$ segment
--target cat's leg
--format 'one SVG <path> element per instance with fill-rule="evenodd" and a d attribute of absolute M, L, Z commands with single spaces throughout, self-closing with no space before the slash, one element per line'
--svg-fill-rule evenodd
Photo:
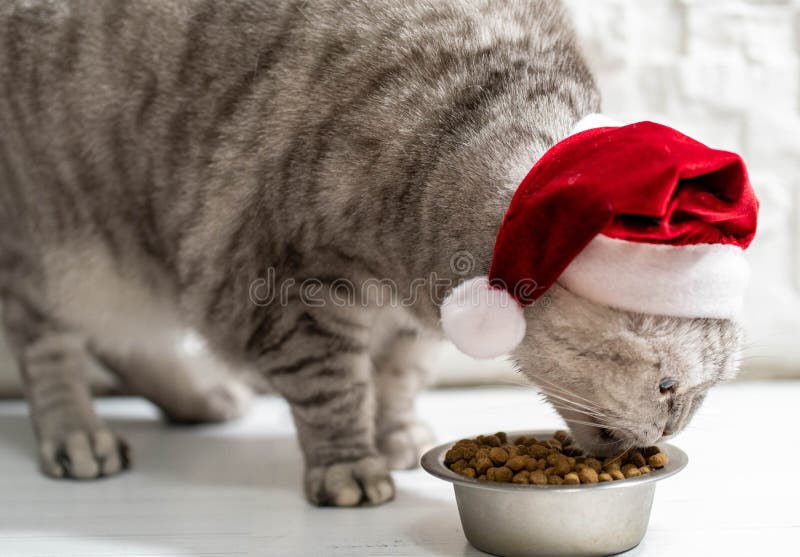
<path fill-rule="evenodd" d="M 117 474 L 128 466 L 129 456 L 127 445 L 109 429 L 94 411 L 87 375 L 92 366 L 96 364 L 87 348 L 85 336 L 64 329 L 34 308 L 20 300 L 5 297 L 3 305 L 4 322 L 11 346 L 17 357 L 38 447 L 38 458 L 42 471 L 48 476 L 62 478 L 89 479 Z"/>
<path fill-rule="evenodd" d="M 253 397 L 253 392 L 232 369 L 230 365 L 211 351 L 199 335 L 191 331 L 177 329 L 168 331 L 160 331 L 146 342 L 129 345 L 109 339 L 100 339 L 94 348 L 100 355 L 103 362 L 119 379 L 129 392 L 145 397 L 159 407 L 170 421 L 181 424 L 210 423 L 223 422 L 241 417 L 248 409 Z"/>
<path fill-rule="evenodd" d="M 362 503 L 380 504 L 393 498 L 395 492 L 388 465 L 375 446 L 375 396 L 369 350 L 370 328 L 362 321 L 358 311 L 340 308 L 305 308 L 284 309 L 279 331 L 253 349 L 260 355 L 262 369 L 274 387 L 289 402 L 305 459 L 305 490 L 308 500 L 317 505 L 354 506 Z"/>
<path fill-rule="evenodd" d="M 402 330 L 379 356 L 375 358 L 375 380 L 378 402 L 376 420 L 377 445 L 381 453 L 385 455 L 392 469 L 409 469 L 418 466 L 420 455 L 432 445 L 434 437 L 429 427 L 417 418 L 414 405 L 416 395 L 425 385 L 428 374 L 429 361 L 437 342 L 423 338 L 417 330 Z"/>

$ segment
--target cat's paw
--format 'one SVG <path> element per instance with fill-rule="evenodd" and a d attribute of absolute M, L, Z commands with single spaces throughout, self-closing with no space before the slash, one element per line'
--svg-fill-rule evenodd
<path fill-rule="evenodd" d="M 73 431 L 58 438 L 42 439 L 39 443 L 39 461 L 42 471 L 48 476 L 56 478 L 67 478 L 85 480 L 115 475 L 128 468 L 130 463 L 129 449 L 126 443 L 109 430 L 103 429 L 94 432 L 82 431 Z"/>
<path fill-rule="evenodd" d="M 424 452 L 433 446 L 435 438 L 429 427 L 424 422 L 412 422 L 389 430 L 378 438 L 378 447 L 380 451 L 386 458 L 391 469 L 396 470 L 402 470 L 415 468 L 419 466 L 420 458 Z"/>
<path fill-rule="evenodd" d="M 391 500 L 395 494 L 395 488 L 385 459 L 381 457 L 367 457 L 356 461 L 309 468 L 305 475 L 305 490 L 308 500 L 315 505 L 324 506 L 350 507 L 362 504 L 378 505 Z"/>

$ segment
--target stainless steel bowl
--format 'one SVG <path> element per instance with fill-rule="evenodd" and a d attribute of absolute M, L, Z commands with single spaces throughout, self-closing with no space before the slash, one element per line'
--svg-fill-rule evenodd
<path fill-rule="evenodd" d="M 541 486 L 491 482 L 472 479 L 454 473 L 444 465 L 444 454 L 454 443 L 448 443 L 430 450 L 422 458 L 422 466 L 428 473 L 453 484 L 460 517 L 466 538 L 474 547 L 489 553 L 506 557 L 565 556 L 600 556 L 617 554 L 637 546 L 645 535 L 657 482 L 677 473 L 687 465 L 688 457 L 683 451 L 669 444 L 658 445 L 668 455 L 668 464 L 663 468 L 636 478 L 590 485 L 564 486 Z M 509 437 L 522 436 L 550 437 L 555 431 L 520 431 L 508 433 Z"/>

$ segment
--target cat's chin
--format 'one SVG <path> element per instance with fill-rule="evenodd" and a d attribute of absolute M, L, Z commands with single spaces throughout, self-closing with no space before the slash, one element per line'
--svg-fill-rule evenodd
<path fill-rule="evenodd" d="M 605 457 L 612 456 L 629 447 L 633 444 L 631 440 L 625 437 L 618 432 L 611 429 L 597 426 L 579 425 L 574 425 L 570 427 L 570 432 L 574 440 L 576 445 L 588 455 L 599 457 Z"/>

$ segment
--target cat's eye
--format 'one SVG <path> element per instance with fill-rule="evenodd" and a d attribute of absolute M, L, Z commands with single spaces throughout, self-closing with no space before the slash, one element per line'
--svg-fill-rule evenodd
<path fill-rule="evenodd" d="M 675 379 L 667 378 L 662 380 L 659 384 L 659 389 L 661 394 L 665 394 L 672 393 L 676 390 L 678 383 Z"/>

